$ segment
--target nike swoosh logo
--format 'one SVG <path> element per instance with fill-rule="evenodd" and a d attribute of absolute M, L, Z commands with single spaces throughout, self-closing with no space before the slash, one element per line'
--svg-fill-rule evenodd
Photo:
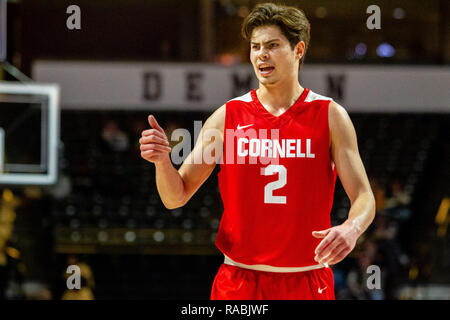
<path fill-rule="evenodd" d="M 254 124 L 247 125 L 243 126 L 240 126 L 238 123 L 237 130 L 238 130 L 242 129 L 247 128 L 254 125 Z"/>
<path fill-rule="evenodd" d="M 322 293 L 327 287 L 322 288 L 324 289 L 318 288 L 318 293 L 321 294 L 322 294 Z"/>

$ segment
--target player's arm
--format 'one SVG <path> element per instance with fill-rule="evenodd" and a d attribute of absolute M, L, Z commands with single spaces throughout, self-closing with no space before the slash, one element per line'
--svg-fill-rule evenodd
<path fill-rule="evenodd" d="M 211 148 L 213 143 L 220 146 L 219 150 L 222 151 L 225 116 L 225 105 L 219 108 L 208 118 L 200 132 L 199 137 L 192 151 L 184 161 L 180 168 L 177 171 L 172 164 L 170 157 L 170 150 L 168 140 L 163 130 L 159 125 L 153 116 L 149 116 L 149 122 L 153 129 L 143 131 L 140 141 L 141 156 L 145 159 L 155 164 L 157 189 L 163 203 L 169 209 L 173 209 L 184 205 L 200 187 L 209 176 L 216 165 L 216 161 L 211 161 L 205 161 L 203 155 L 208 153 Z M 210 135 L 204 132 L 211 133 L 216 133 L 214 140 Z M 214 154 L 216 160 L 220 157 L 221 154 Z"/>
<path fill-rule="evenodd" d="M 323 238 L 316 249 L 316 260 L 323 263 L 334 264 L 339 262 L 345 258 L 354 248 L 357 240 L 362 233 L 366 230 L 373 220 L 375 215 L 375 201 L 358 149 L 356 133 L 354 127 L 348 114 L 344 108 L 331 100 L 329 108 L 329 118 L 331 155 L 336 167 L 341 182 L 351 202 L 351 206 L 348 218 L 343 224 L 321 231 L 313 232 L 314 237 Z"/>

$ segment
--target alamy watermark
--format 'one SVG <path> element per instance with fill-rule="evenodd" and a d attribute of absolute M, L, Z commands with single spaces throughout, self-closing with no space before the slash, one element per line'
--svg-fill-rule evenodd
<path fill-rule="evenodd" d="M 371 265 L 366 268 L 366 273 L 371 275 L 366 279 L 366 287 L 370 290 L 376 290 L 374 289 L 381 290 L 381 268 L 377 265 Z M 81 289 L 81 271 L 79 265 L 68 265 L 66 273 L 71 275 L 66 279 L 66 285 L 69 290 Z"/>
<path fill-rule="evenodd" d="M 77 5 L 71 5 L 67 7 L 66 12 L 66 13 L 71 15 L 66 19 L 66 25 L 69 30 L 80 30 L 81 28 L 81 10 L 79 6 Z"/>
<path fill-rule="evenodd" d="M 222 164 L 255 164 L 259 163 L 263 165 L 278 165 L 280 158 L 316 158 L 315 147 L 313 138 L 280 138 L 280 129 L 257 129 L 253 128 L 254 124 L 238 124 L 235 129 L 226 128 L 224 134 L 217 129 L 213 128 L 202 129 L 202 121 L 194 121 L 194 141 L 198 140 L 191 156 L 188 160 L 187 157 L 192 151 L 192 140 L 191 133 L 186 129 L 180 128 L 176 129 L 171 133 L 170 141 L 174 142 L 178 142 L 172 149 L 170 156 L 173 163 L 178 165 L 184 162 L 198 164 L 204 163 L 209 164 L 217 163 Z"/>
<path fill-rule="evenodd" d="M 77 5 L 71 5 L 66 8 L 66 13 L 71 15 L 66 19 L 66 25 L 69 30 L 81 30 L 81 8 Z M 366 8 L 366 13 L 371 15 L 366 19 L 366 25 L 369 30 L 377 29 L 381 29 L 381 8 L 377 5 L 371 5 Z"/>
<path fill-rule="evenodd" d="M 366 272 L 368 274 L 372 274 L 367 278 L 366 282 L 366 285 L 369 290 L 380 289 L 381 289 L 381 271 L 379 266 L 375 265 L 370 265 L 369 267 L 368 265 Z"/>
<path fill-rule="evenodd" d="M 371 5 L 367 7 L 366 12 L 366 13 L 371 15 L 366 19 L 366 25 L 369 30 L 377 29 L 381 29 L 381 10 L 379 6 L 375 5 Z"/>
<path fill-rule="evenodd" d="M 67 278 L 66 283 L 66 285 L 69 290 L 80 289 L 81 287 L 81 271 L 79 266 L 77 265 L 69 265 L 67 268 L 66 273 L 71 275 Z"/>

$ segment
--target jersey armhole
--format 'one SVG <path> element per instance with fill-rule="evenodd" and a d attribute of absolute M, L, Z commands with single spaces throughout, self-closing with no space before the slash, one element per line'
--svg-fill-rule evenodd
<path fill-rule="evenodd" d="M 330 116 L 331 102 L 334 100 L 329 100 L 327 104 L 327 121 L 328 135 L 329 149 L 331 153 L 331 141 L 332 137 L 330 121 Z"/>
<path fill-rule="evenodd" d="M 328 131 L 327 129 L 328 135 L 328 142 L 329 147 L 328 150 L 331 167 L 331 170 L 334 172 L 336 169 L 335 163 L 332 154 L 332 135 L 330 121 L 330 116 L 331 102 L 334 100 L 329 100 L 327 104 L 327 125 Z"/>

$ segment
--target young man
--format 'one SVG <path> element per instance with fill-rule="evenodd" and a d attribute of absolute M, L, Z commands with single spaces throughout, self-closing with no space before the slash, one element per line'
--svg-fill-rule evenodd
<path fill-rule="evenodd" d="M 298 83 L 298 71 L 303 62 L 309 41 L 309 23 L 302 11 L 295 8 L 270 4 L 256 6 L 244 21 L 242 28 L 244 37 L 250 41 L 250 59 L 259 82 L 259 88 L 228 102 L 216 110 L 206 121 L 195 147 L 178 171 L 173 167 L 169 155 L 168 139 L 154 117 L 149 115 L 149 122 L 153 129 L 143 131 L 141 141 L 141 157 L 155 164 L 157 189 L 166 208 L 173 209 L 184 205 L 213 171 L 215 164 L 204 161 L 196 164 L 193 158 L 204 153 L 215 141 L 202 133 L 215 129 L 220 132 L 220 142 L 223 147 L 221 169 L 219 176 L 219 186 L 225 208 L 216 240 L 217 247 L 224 253 L 225 259 L 215 278 L 210 299 L 334 299 L 334 284 L 332 271 L 329 266 L 340 262 L 352 251 L 358 238 L 374 219 L 375 201 L 358 150 L 355 130 L 346 111 L 331 99 L 314 93 Z M 338 174 L 351 202 L 348 219 L 339 226 L 331 227 L 330 218 L 336 174 Z"/>

